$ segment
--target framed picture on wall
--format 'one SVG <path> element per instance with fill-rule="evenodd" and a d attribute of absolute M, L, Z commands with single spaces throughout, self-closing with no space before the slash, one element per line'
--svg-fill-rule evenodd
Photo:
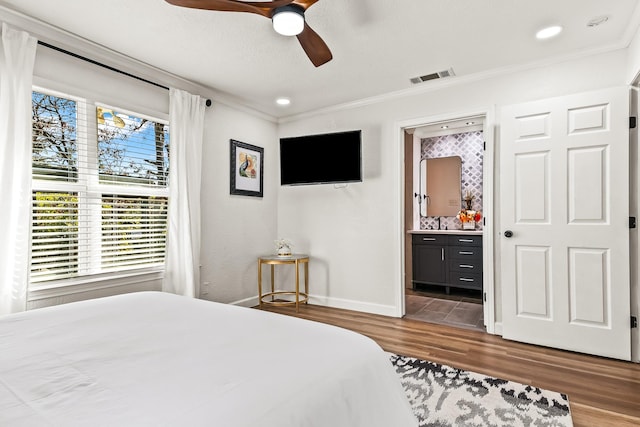
<path fill-rule="evenodd" d="M 252 145 L 231 139 L 230 142 L 230 194 L 248 196 L 263 197 L 263 179 L 264 149 L 260 147 Z"/>

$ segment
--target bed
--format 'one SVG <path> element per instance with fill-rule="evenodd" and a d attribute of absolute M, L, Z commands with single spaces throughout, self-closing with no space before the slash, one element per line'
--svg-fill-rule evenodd
<path fill-rule="evenodd" d="M 333 326 L 253 309 L 194 299 L 161 292 L 140 292 L 60 305 L 0 317 L 0 427 L 41 426 L 186 426 L 255 426 L 400 427 L 417 425 L 402 386 L 386 354 L 374 341 L 357 333 Z"/>

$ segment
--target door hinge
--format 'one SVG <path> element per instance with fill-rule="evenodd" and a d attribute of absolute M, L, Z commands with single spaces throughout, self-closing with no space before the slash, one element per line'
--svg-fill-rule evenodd
<path fill-rule="evenodd" d="M 487 296 L 486 292 L 484 293 L 483 294 L 483 301 L 486 302 L 487 300 Z"/>
<path fill-rule="evenodd" d="M 629 228 L 631 229 L 635 229 L 637 225 L 636 221 L 636 217 L 629 217 Z"/>
<path fill-rule="evenodd" d="M 638 328 L 638 321 L 636 316 L 631 316 L 631 328 Z"/>
<path fill-rule="evenodd" d="M 629 125 L 630 129 L 635 129 L 637 126 L 637 117 L 633 116 L 630 116 L 629 119 Z"/>

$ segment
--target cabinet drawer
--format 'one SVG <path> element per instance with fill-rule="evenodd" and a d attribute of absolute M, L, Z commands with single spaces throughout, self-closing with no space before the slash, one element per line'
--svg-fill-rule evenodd
<path fill-rule="evenodd" d="M 468 274 L 461 272 L 450 272 L 450 282 L 451 286 L 457 287 L 461 287 L 471 289 L 482 289 L 482 274 Z"/>
<path fill-rule="evenodd" d="M 454 259 L 450 259 L 450 270 L 453 272 L 459 272 L 467 274 L 482 274 L 482 259 L 470 259 L 466 260 Z"/>
<path fill-rule="evenodd" d="M 477 246 L 482 247 L 482 235 L 449 235 L 449 239 L 448 244 L 454 246 Z"/>
<path fill-rule="evenodd" d="M 449 236 L 445 235 L 431 234 L 432 235 L 426 234 L 413 234 L 413 244 L 417 244 L 440 245 L 447 245 Z"/>
<path fill-rule="evenodd" d="M 482 247 L 460 246 L 451 246 L 449 249 L 449 255 L 452 260 L 466 260 L 473 261 L 482 259 Z"/>

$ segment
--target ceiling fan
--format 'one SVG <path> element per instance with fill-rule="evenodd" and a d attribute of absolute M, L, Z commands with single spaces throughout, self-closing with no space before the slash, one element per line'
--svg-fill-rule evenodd
<path fill-rule="evenodd" d="M 220 11 L 255 13 L 272 19 L 274 28 L 278 33 L 289 36 L 296 35 L 299 42 L 312 63 L 317 67 L 324 64 L 332 59 L 332 55 L 326 44 L 318 34 L 308 26 L 304 18 L 305 11 L 319 0 L 283 0 L 261 1 L 217 0 L 164 0 L 173 5 L 191 8 Z"/>

